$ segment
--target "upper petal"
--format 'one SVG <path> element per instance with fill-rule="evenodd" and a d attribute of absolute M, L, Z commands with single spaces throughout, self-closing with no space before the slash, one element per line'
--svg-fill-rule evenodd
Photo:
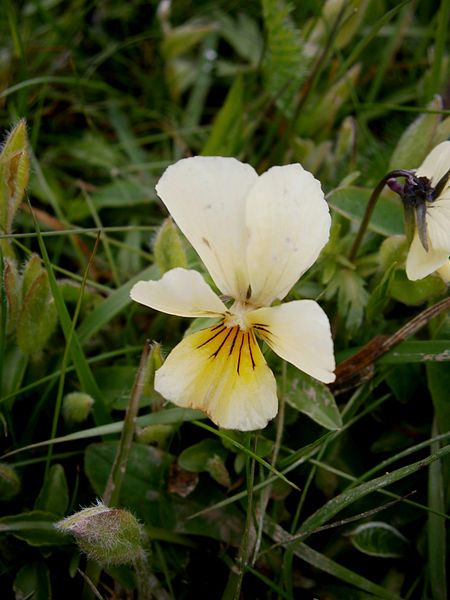
<path fill-rule="evenodd" d="M 424 176 L 431 180 L 432 185 L 435 186 L 439 181 L 447 172 L 450 168 L 450 141 L 444 141 L 431 150 L 421 165 L 416 171 L 416 176 L 419 177 Z"/>
<path fill-rule="evenodd" d="M 407 277 L 411 280 L 417 280 L 427 276 L 446 264 L 449 255 L 449 251 L 445 249 L 434 249 L 431 243 L 428 252 L 424 249 L 416 232 L 414 236 L 407 256 L 406 265 L 406 271 Z"/>
<path fill-rule="evenodd" d="M 264 341 L 281 357 L 294 365 L 301 370 L 321 381 L 327 383 L 334 381 L 335 362 L 332 339 L 329 321 L 324 311 L 314 300 L 299 300 L 272 307 L 262 308 L 248 313 L 247 318 Z"/>
<path fill-rule="evenodd" d="M 175 268 L 165 273 L 159 281 L 140 281 L 133 286 L 130 293 L 132 299 L 144 305 L 168 314 L 187 317 L 210 317 L 222 314 L 227 310 L 220 298 L 214 293 L 197 271 L 180 268 Z"/>
<path fill-rule="evenodd" d="M 180 160 L 166 170 L 155 188 L 177 224 L 196 250 L 212 277 L 217 286 L 222 292 L 235 298 L 245 296 L 248 285 L 248 278 L 244 259 L 247 233 L 245 222 L 245 201 L 250 189 L 259 177 L 251 166 L 240 162 L 233 158 L 217 157 L 193 157 Z"/>
<path fill-rule="evenodd" d="M 247 210 L 246 217 L 249 234 L 247 253 L 247 262 L 252 302 L 260 306 L 269 305 L 276 298 L 282 299 L 298 279 L 316 260 L 321 250 L 328 240 L 331 218 L 319 181 L 297 164 L 280 167 L 273 167 L 261 176 L 251 190 L 247 202 Z"/>
<path fill-rule="evenodd" d="M 155 388 L 162 396 L 180 406 L 199 409 L 207 413 L 213 422 L 221 427 L 246 431 L 265 427 L 268 421 L 276 415 L 278 408 L 275 378 L 266 363 L 252 332 L 243 332 L 238 326 L 230 328 L 220 324 L 188 336 L 173 349 L 162 366 L 155 374 Z"/>

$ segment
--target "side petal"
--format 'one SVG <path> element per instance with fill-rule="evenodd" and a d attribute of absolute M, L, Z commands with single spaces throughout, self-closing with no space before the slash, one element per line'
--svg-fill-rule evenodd
<path fill-rule="evenodd" d="M 253 303 L 262 306 L 270 305 L 275 298 L 282 299 L 300 277 L 316 260 L 321 250 L 328 240 L 331 220 L 328 207 L 319 182 L 298 163 L 281 167 L 273 167 L 263 174 L 252 189 L 247 200 L 247 212 L 246 217 L 249 236 L 247 255 L 247 263 Z"/>
<path fill-rule="evenodd" d="M 447 173 L 450 168 L 450 141 L 444 141 L 431 150 L 421 165 L 416 171 L 416 176 L 419 177 L 424 176 L 431 180 L 432 185 L 435 186 L 443 176 Z"/>
<path fill-rule="evenodd" d="M 446 264 L 449 256 L 449 250 L 434 249 L 431 244 L 428 253 L 423 247 L 416 232 L 413 238 L 406 260 L 406 272 L 408 279 L 415 281 L 416 280 L 424 278 Z"/>
<path fill-rule="evenodd" d="M 246 244 L 245 201 L 249 191 L 259 177 L 251 166 L 240 162 L 233 158 L 217 157 L 193 157 L 180 160 L 165 171 L 156 187 L 157 192 L 179 227 L 198 253 L 220 291 L 235 298 L 245 297 L 248 286 L 248 279 L 243 258 Z"/>
<path fill-rule="evenodd" d="M 301 300 L 286 303 L 278 306 L 258 309 L 247 314 L 247 319 L 252 322 L 253 327 L 261 338 L 281 357 L 308 374 L 325 383 L 329 383 L 335 380 L 335 362 L 331 332 L 328 318 L 323 310 L 315 301 L 307 300 Z"/>
<path fill-rule="evenodd" d="M 197 271 L 180 268 L 175 268 L 165 273 L 159 281 L 140 281 L 133 286 L 130 293 L 132 299 L 146 306 L 165 313 L 185 317 L 206 317 L 220 315 L 227 311 L 226 307 L 220 299 L 211 289 Z"/>
<path fill-rule="evenodd" d="M 275 378 L 266 363 L 252 332 L 244 332 L 237 327 L 228 328 L 223 323 L 188 336 L 173 349 L 162 366 L 155 374 L 155 388 L 161 395 L 179 406 L 201 409 L 220 427 L 245 431 L 263 428 L 276 415 L 278 408 Z"/>

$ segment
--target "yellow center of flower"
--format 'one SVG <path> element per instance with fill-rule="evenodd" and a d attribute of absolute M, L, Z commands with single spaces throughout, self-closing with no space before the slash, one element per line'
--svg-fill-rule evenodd
<path fill-rule="evenodd" d="M 236 374 L 240 375 L 254 369 L 260 362 L 264 360 L 255 338 L 254 333 L 252 329 L 243 329 L 238 325 L 229 325 L 225 321 L 204 331 L 202 336 L 201 343 L 197 345 L 197 349 L 207 350 L 208 355 L 208 359 L 212 361 L 216 359 L 229 361 L 234 364 Z"/>

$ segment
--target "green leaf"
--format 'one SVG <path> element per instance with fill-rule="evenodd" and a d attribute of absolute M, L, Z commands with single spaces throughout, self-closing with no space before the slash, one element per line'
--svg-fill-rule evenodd
<path fill-rule="evenodd" d="M 365 288 L 366 283 L 362 277 L 354 270 L 342 267 L 335 272 L 325 291 L 325 298 L 330 299 L 337 294 L 337 303 L 338 313 L 342 319 L 345 319 L 346 328 L 349 335 L 354 334 L 362 324 L 364 313 L 364 308 L 367 304 L 368 294 Z"/>
<path fill-rule="evenodd" d="M 448 598 L 447 591 L 447 559 L 446 520 L 440 515 L 430 512 L 428 516 L 428 525 L 427 529 L 428 545 L 428 570 L 430 579 L 431 597 L 435 600 L 445 600 Z M 442 461 L 436 461 L 430 465 L 429 469 L 428 490 L 428 501 L 430 509 L 445 515 L 446 505 L 444 487 L 444 477 Z M 440 447 L 440 443 L 436 441 L 432 444 L 430 449 L 431 453 L 438 451 Z M 433 436 L 437 433 L 436 420 L 433 424 Z"/>
<path fill-rule="evenodd" d="M 370 322 L 381 316 L 390 299 L 389 291 L 396 267 L 396 263 L 392 263 L 388 269 L 384 273 L 381 279 L 369 296 L 366 308 L 366 316 L 368 321 Z"/>
<path fill-rule="evenodd" d="M 131 303 L 130 292 L 134 284 L 141 280 L 150 280 L 159 278 L 158 268 L 154 265 L 151 265 L 141 272 L 132 278 L 126 283 L 112 293 L 84 319 L 77 331 L 79 340 L 85 342 L 112 319 L 122 310 Z"/>
<path fill-rule="evenodd" d="M 353 545 L 361 552 L 368 555 L 382 557 L 386 558 L 391 557 L 400 557 L 404 555 L 408 549 L 408 540 L 394 527 L 384 522 L 378 521 L 363 523 L 353 530 L 350 536 Z"/>
<path fill-rule="evenodd" d="M 417 118 L 405 131 L 399 140 L 390 160 L 389 166 L 389 170 L 398 169 L 414 169 L 420 166 L 428 153 L 431 149 L 436 130 L 441 120 L 441 115 L 437 112 L 433 113 L 425 113 Z M 442 110 L 442 99 L 437 95 L 427 107 L 430 110 L 437 111 Z"/>
<path fill-rule="evenodd" d="M 392 471 L 370 481 L 359 484 L 354 483 L 340 494 L 327 502 L 306 519 L 304 521 L 299 531 L 305 535 L 305 536 L 313 532 L 316 528 L 321 526 L 342 510 L 353 503 L 371 493 L 384 488 L 391 484 L 417 472 L 440 458 L 450 454 L 450 445 L 439 450 L 434 454 L 416 462 Z"/>
<path fill-rule="evenodd" d="M 394 196 L 385 196 L 381 195 L 378 200 L 370 221 L 368 228 L 373 231 L 385 236 L 400 234 L 404 233 L 403 209 L 400 201 Z M 353 222 L 359 225 L 363 217 L 372 190 L 353 186 L 342 188 L 338 188 L 330 192 L 327 197 L 328 202 L 332 208 Z"/>
<path fill-rule="evenodd" d="M 205 156 L 209 155 L 232 156 L 237 154 L 242 141 L 243 111 L 243 77 L 237 76 L 227 96 L 223 105 L 215 118 L 210 134 L 206 143 L 202 150 L 201 154 Z"/>
<path fill-rule="evenodd" d="M 399 596 L 391 591 L 371 581 L 348 568 L 343 566 L 321 553 L 315 550 L 304 543 L 298 543 L 291 541 L 291 536 L 280 526 L 266 518 L 265 529 L 274 541 L 281 544 L 289 549 L 298 557 L 319 570 L 329 574 L 369 594 L 373 594 L 376 598 L 380 598 L 386 600 L 400 600 Z"/>
<path fill-rule="evenodd" d="M 218 440 L 212 439 L 205 439 L 199 443 L 189 447 L 182 451 L 178 459 L 178 463 L 181 468 L 189 471 L 198 472 L 206 471 L 219 483 L 226 486 L 230 486 L 230 479 L 229 474 L 225 466 L 225 461 L 227 457 L 227 452 L 223 445 Z"/>
<path fill-rule="evenodd" d="M 34 561 L 26 564 L 20 568 L 15 578 L 13 586 L 16 600 L 50 600 L 52 595 L 49 570 L 43 561 Z"/>
<path fill-rule="evenodd" d="M 450 380 L 450 369 L 448 365 L 437 362 L 432 364 L 428 364 L 426 369 L 428 385 L 432 400 L 436 417 L 438 432 L 443 433 L 450 431 L 450 404 L 449 400 Z M 448 360 L 450 360 L 450 340 L 442 342 L 447 346 L 445 351 Z"/>
<path fill-rule="evenodd" d="M 169 504 L 166 491 L 169 467 L 173 459 L 171 455 L 151 446 L 132 443 L 127 469 L 121 489 L 119 504 L 135 511 L 139 517 L 152 526 L 171 528 L 173 517 Z M 118 442 L 106 442 L 89 445 L 85 453 L 85 466 L 86 474 L 95 492 L 100 498 L 103 494 L 117 451 Z"/>
<path fill-rule="evenodd" d="M 293 367 L 288 364 L 287 377 L 287 384 L 285 392 L 285 399 L 291 406 L 301 412 L 306 414 L 312 419 L 324 427 L 331 430 L 336 430 L 342 428 L 342 421 L 340 413 L 334 398 L 328 387 L 326 385 Z"/>
<path fill-rule="evenodd" d="M 184 25 L 167 30 L 161 48 L 166 60 L 170 61 L 188 52 L 203 41 L 205 37 L 217 29 L 216 23 L 199 24 L 189 23 Z"/>
<path fill-rule="evenodd" d="M 410 281 L 407 277 L 405 271 L 397 269 L 394 274 L 391 284 L 390 291 L 392 298 L 408 306 L 417 306 L 438 295 L 445 291 L 446 285 L 440 277 L 433 274 L 416 281 Z"/>
<path fill-rule="evenodd" d="M 293 113 L 294 103 L 296 95 L 307 74 L 307 70 L 310 60 L 304 54 L 302 37 L 290 18 L 291 6 L 283 0 L 262 0 L 262 8 L 265 28 L 267 36 L 266 50 L 263 60 L 263 74 L 265 87 L 269 93 L 275 100 L 280 109 L 289 116 Z"/>
<path fill-rule="evenodd" d="M 433 362 L 440 363 L 450 360 L 450 344 L 448 340 L 432 340 L 430 341 L 421 341 L 403 342 L 378 359 L 379 364 L 389 364 Z M 447 396 L 446 394 L 449 388 L 444 385 L 440 386 L 441 376 L 441 371 L 437 371 L 436 379 L 434 375 L 428 381 L 432 397 L 435 384 L 439 387 L 436 388 L 437 397 L 442 397 L 442 403 Z M 442 431 L 446 431 L 450 430 L 450 419 L 448 422 L 449 426 L 444 426 Z M 448 373 L 448 369 L 445 365 L 439 365 L 443 370 L 447 369 L 445 372 Z M 445 402 L 444 406 L 448 406 L 448 402 Z"/>
<path fill-rule="evenodd" d="M 181 468 L 195 472 L 207 471 L 207 464 L 209 459 L 216 454 L 219 456 L 226 456 L 226 452 L 222 444 L 218 440 L 212 439 L 205 439 L 198 443 L 183 450 L 178 458 L 178 463 Z"/>
<path fill-rule="evenodd" d="M 55 464 L 51 466 L 35 503 L 35 509 L 39 510 L 59 516 L 63 516 L 67 509 L 69 502 L 69 492 L 64 470 L 61 464 Z"/>
<path fill-rule="evenodd" d="M 59 546 L 65 543 L 69 543 L 68 539 L 54 528 L 54 524 L 58 519 L 57 515 L 39 510 L 35 510 L 30 512 L 25 512 L 20 514 L 7 516 L 0 518 L 0 533 L 9 533 L 26 542 L 31 546 L 47 546 L 54 545 Z"/>

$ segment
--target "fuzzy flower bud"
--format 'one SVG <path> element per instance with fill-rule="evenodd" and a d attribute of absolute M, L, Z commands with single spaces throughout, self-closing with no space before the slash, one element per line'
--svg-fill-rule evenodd
<path fill-rule="evenodd" d="M 89 395 L 82 392 L 73 392 L 65 395 L 63 402 L 63 412 L 64 420 L 68 423 L 80 423 L 86 420 L 90 413 L 95 400 Z"/>
<path fill-rule="evenodd" d="M 15 470 L 10 466 L 6 463 L 0 463 L 0 501 L 8 501 L 18 494 L 21 486 L 19 478 Z"/>
<path fill-rule="evenodd" d="M 158 231 L 154 240 L 153 247 L 155 262 L 161 274 L 161 275 L 173 268 L 180 267 L 187 268 L 187 261 L 185 252 L 179 231 L 172 219 L 168 218 L 164 222 Z"/>
<path fill-rule="evenodd" d="M 142 557 L 142 529 L 136 518 L 129 512 L 123 509 L 109 508 L 99 501 L 95 506 L 86 508 L 56 523 L 55 527 L 62 532 L 70 533 L 74 536 L 79 547 L 87 556 L 103 565 L 116 565 L 132 563 Z"/>
<path fill-rule="evenodd" d="M 21 119 L 13 129 L 5 141 L 0 153 L 0 229 L 7 232 L 10 232 L 14 216 L 22 200 L 25 189 L 28 183 L 29 175 L 29 165 L 28 146 L 25 120 Z"/>

